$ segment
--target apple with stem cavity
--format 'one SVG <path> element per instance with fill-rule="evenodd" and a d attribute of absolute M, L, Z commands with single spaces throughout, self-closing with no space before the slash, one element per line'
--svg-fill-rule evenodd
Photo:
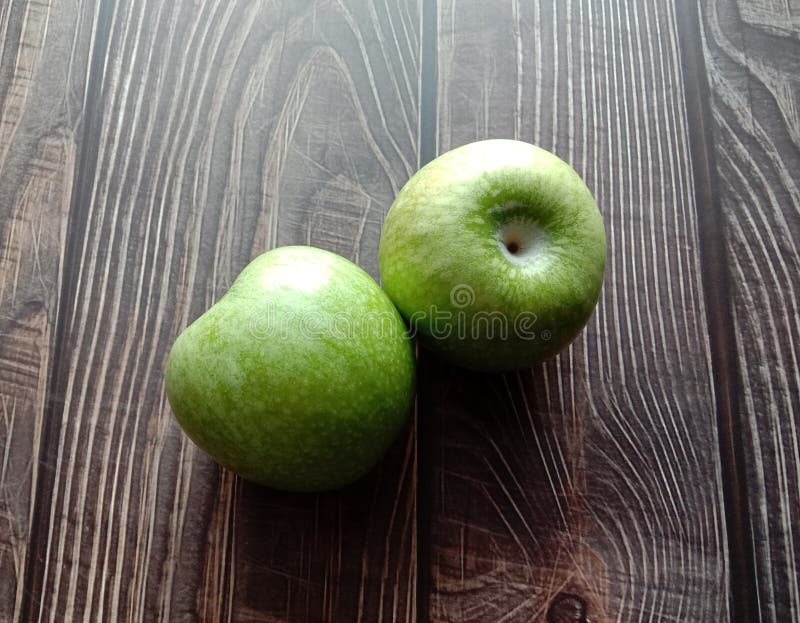
<path fill-rule="evenodd" d="M 549 152 L 528 143 L 510 140 L 486 140 L 465 145 L 443 154 L 419 170 L 402 188 L 385 219 L 380 242 L 379 261 L 382 285 L 424 345 L 457 365 L 476 370 L 499 371 L 528 367 L 563 350 L 585 326 L 597 303 L 604 276 L 606 249 L 604 224 L 593 196 L 579 175 L 566 163 Z"/>
<path fill-rule="evenodd" d="M 362 476 L 379 460 L 407 421 L 414 394 L 414 355 L 404 322 L 387 296 L 368 274 L 348 260 L 324 250 L 307 247 L 281 247 L 255 258 L 241 273 L 225 295 L 178 336 L 169 356 L 166 375 L 167 396 L 177 419 L 191 439 L 216 460 L 246 478 L 281 490 L 312 491 L 338 488 Z"/>

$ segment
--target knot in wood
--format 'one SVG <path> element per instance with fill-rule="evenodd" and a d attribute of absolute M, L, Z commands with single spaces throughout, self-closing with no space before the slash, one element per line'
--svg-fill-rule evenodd
<path fill-rule="evenodd" d="M 552 600 L 547 613 L 547 623 L 588 623 L 586 617 L 586 601 L 576 595 L 562 592 L 557 594 Z"/>

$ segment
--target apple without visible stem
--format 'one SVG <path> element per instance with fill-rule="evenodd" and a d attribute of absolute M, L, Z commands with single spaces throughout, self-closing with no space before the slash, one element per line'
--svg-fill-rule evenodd
<path fill-rule="evenodd" d="M 168 399 L 178 420 L 191 439 L 219 462 L 248 479 L 279 489 L 308 491 L 338 488 L 362 476 L 378 461 L 406 422 L 414 395 L 414 355 L 402 318 L 378 284 L 356 265 L 333 253 L 308 247 L 282 247 L 259 256 L 243 270 L 224 297 L 185 330 L 176 341 L 169 356 L 166 378 Z"/>
<path fill-rule="evenodd" d="M 606 248 L 604 224 L 593 197 L 581 178 L 568 164 L 541 148 L 517 140 L 488 140 L 462 146 L 440 156 L 418 171 L 400 191 L 386 218 L 381 237 L 379 259 L 382 284 L 402 314 L 408 319 L 422 343 L 457 365 L 482 371 L 499 371 L 527 367 L 564 349 L 585 326 L 598 300 L 604 276 Z"/>

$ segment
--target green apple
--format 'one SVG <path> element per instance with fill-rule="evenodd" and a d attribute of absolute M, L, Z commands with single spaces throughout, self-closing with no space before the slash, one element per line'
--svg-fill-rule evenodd
<path fill-rule="evenodd" d="M 502 371 L 530 366 L 563 350 L 585 326 L 598 300 L 604 276 L 606 249 L 604 223 L 590 191 L 577 173 L 568 164 L 547 151 L 524 142 L 508 140 L 487 140 L 462 146 L 442 155 L 422 168 L 405 184 L 391 207 L 383 227 L 379 253 L 380 275 L 385 289 L 423 344 L 457 365 L 481 371 Z"/>
<path fill-rule="evenodd" d="M 176 418 L 192 440 L 220 463 L 249 480 L 282 490 L 313 491 L 338 488 L 359 478 L 375 465 L 407 421 L 414 394 L 414 355 L 404 322 L 388 297 L 367 273 L 341 256 L 319 249 L 298 246 L 277 248 L 256 258 L 242 271 L 226 294 L 212 307 L 180 334 L 171 350 L 166 371 L 167 394 Z"/>

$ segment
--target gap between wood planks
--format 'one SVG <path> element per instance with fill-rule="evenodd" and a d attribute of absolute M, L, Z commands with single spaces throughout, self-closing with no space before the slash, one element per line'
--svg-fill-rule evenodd
<path fill-rule="evenodd" d="M 422 0 L 422 26 L 420 60 L 419 144 L 418 167 L 422 167 L 436 157 L 438 128 L 437 118 L 438 100 L 438 56 L 437 51 L 438 29 L 438 8 L 436 0 Z M 417 418 L 417 470 L 416 512 L 418 534 L 416 558 L 416 613 L 419 620 L 428 620 L 429 604 L 428 599 L 430 586 L 432 585 L 430 540 L 431 516 L 424 502 L 428 497 L 430 483 L 423 475 L 431 473 L 433 467 L 427 459 L 425 436 L 431 432 L 431 423 L 425 418 Z M 416 352 L 417 361 L 427 356 L 418 346 Z M 418 378 L 425 367 L 418 364 Z M 419 400 L 419 387 L 416 398 Z"/>

